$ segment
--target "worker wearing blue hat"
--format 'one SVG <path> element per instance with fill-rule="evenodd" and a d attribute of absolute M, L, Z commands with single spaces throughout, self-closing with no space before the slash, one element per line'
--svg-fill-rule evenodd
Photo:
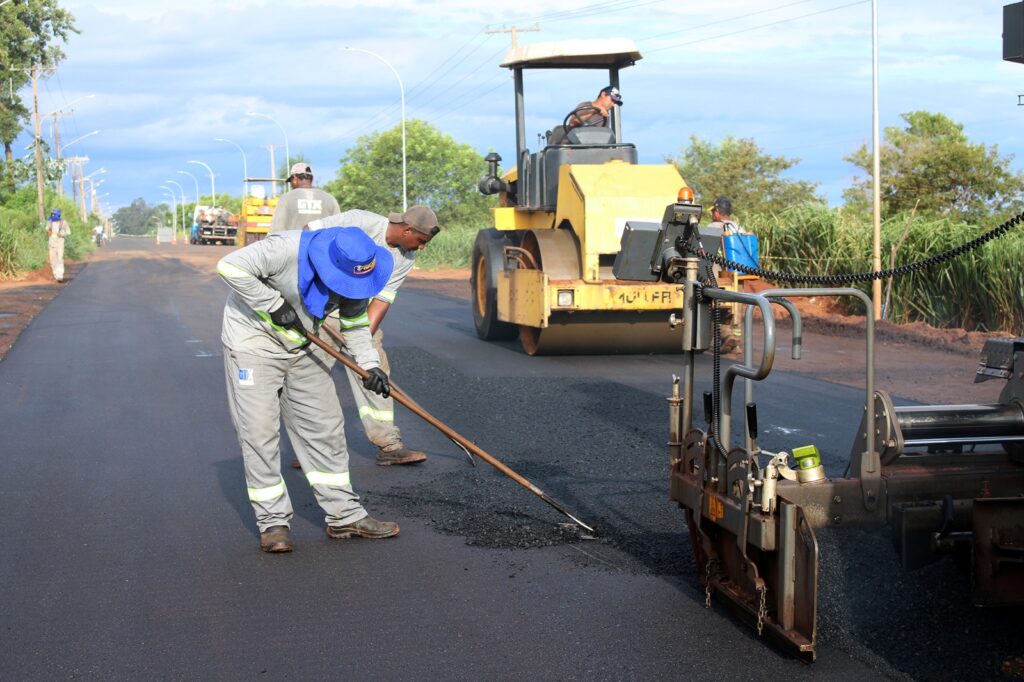
<path fill-rule="evenodd" d="M 71 232 L 69 225 L 62 217 L 60 208 L 56 208 L 51 211 L 47 225 L 49 261 L 54 278 L 58 282 L 62 282 L 64 277 L 64 249 L 65 239 Z"/>
<path fill-rule="evenodd" d="M 222 328 L 229 407 L 243 455 L 249 498 L 257 518 L 262 551 L 287 552 L 293 549 L 288 530 L 293 511 L 281 472 L 278 423 L 282 420 L 316 499 L 326 513 L 327 535 L 333 539 L 353 537 L 384 538 L 398 534 L 398 524 L 371 519 L 351 487 L 343 416 L 331 374 L 334 360 L 306 339 L 307 330 L 315 334 L 328 313 L 338 312 L 347 349 L 359 365 L 368 372 L 365 387 L 386 396 L 391 390 L 369 332 L 368 303 L 387 283 L 394 267 L 390 250 L 376 245 L 363 231 L 353 227 L 338 227 L 317 231 L 281 232 L 227 255 L 218 262 L 216 270 L 232 290 L 225 305 Z"/>

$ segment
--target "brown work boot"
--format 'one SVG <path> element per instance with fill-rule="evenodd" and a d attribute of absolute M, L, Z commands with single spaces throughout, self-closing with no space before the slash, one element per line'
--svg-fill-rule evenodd
<path fill-rule="evenodd" d="M 345 539 L 355 536 L 373 539 L 381 539 L 396 536 L 400 530 L 398 524 L 393 522 L 379 521 L 367 516 L 360 520 L 343 526 L 327 526 L 326 531 L 327 536 L 332 539 Z"/>
<path fill-rule="evenodd" d="M 270 553 L 281 553 L 293 551 L 293 546 L 290 539 L 288 526 L 281 525 L 268 528 L 260 534 L 260 547 L 262 551 Z"/>
<path fill-rule="evenodd" d="M 376 457 L 377 464 L 381 466 L 400 465 L 416 463 L 427 460 L 427 456 L 424 452 L 410 449 L 403 446 L 397 449 L 389 450 L 380 449 Z"/>

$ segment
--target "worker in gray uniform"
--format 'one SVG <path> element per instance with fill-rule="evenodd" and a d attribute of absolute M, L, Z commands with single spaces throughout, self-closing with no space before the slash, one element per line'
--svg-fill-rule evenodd
<path fill-rule="evenodd" d="M 299 162 L 292 165 L 287 181 L 292 189 L 279 198 L 278 203 L 274 211 L 270 229 L 271 233 L 302 229 L 308 222 L 322 217 L 336 214 L 341 211 L 335 198 L 327 192 L 313 187 L 313 171 L 307 162 Z"/>
<path fill-rule="evenodd" d="M 388 217 L 364 210 L 352 210 L 312 221 L 305 227 L 314 231 L 330 227 L 351 226 L 360 228 L 379 246 L 389 249 L 394 259 L 395 267 L 390 280 L 369 304 L 368 315 L 374 347 L 379 354 L 384 371 L 390 375 L 390 365 L 382 344 L 383 334 L 380 325 L 396 296 L 399 288 L 414 264 L 416 253 L 427 245 L 440 230 L 434 213 L 428 206 L 414 206 L 404 213 L 390 213 Z M 370 441 L 378 448 L 376 460 L 379 465 L 410 464 L 424 461 L 428 458 L 424 452 L 407 448 L 396 424 L 393 399 L 366 391 L 356 374 L 349 370 L 348 377 L 364 428 Z M 301 468 L 301 462 L 296 458 L 291 466 Z"/>
<path fill-rule="evenodd" d="M 395 268 L 387 284 L 375 296 L 368 306 L 369 328 L 384 371 L 390 375 L 391 371 L 386 352 L 383 347 L 383 335 L 380 325 L 395 300 L 398 290 L 414 265 L 416 253 L 425 247 L 440 230 L 435 213 L 428 207 L 417 204 L 403 213 L 390 213 L 387 217 L 365 210 L 352 210 L 310 222 L 308 226 L 311 231 L 340 226 L 354 226 L 366 233 L 378 246 L 388 248 L 394 259 Z M 376 458 L 377 464 L 383 466 L 418 463 L 427 460 L 425 452 L 407 448 L 395 421 L 394 402 L 392 398 L 368 391 L 363 387 L 357 374 L 348 369 L 348 378 L 362 423 L 369 439 L 379 449 Z"/>
<path fill-rule="evenodd" d="M 289 525 L 293 511 L 281 472 L 279 442 L 281 417 L 317 501 L 326 513 L 327 536 L 334 539 L 351 537 L 384 538 L 399 534 L 398 524 L 371 519 L 351 486 L 342 412 L 331 375 L 334 360 L 306 339 L 306 329 L 315 334 L 326 315 L 336 310 L 342 322 L 342 334 L 349 352 L 368 375 L 363 384 L 369 390 L 388 396 L 391 388 L 369 334 L 368 303 L 389 281 L 395 264 L 390 250 L 378 246 L 358 228 L 335 228 L 316 232 L 296 231 L 277 234 L 226 255 L 217 263 L 217 271 L 232 290 L 224 308 L 222 335 L 229 406 L 243 455 L 249 498 L 255 512 L 263 552 L 290 552 Z"/>

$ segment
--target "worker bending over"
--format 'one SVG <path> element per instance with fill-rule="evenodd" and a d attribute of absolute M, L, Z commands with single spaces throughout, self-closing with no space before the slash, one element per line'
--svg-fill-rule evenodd
<path fill-rule="evenodd" d="M 311 231 L 340 226 L 354 226 L 366 233 L 378 246 L 389 250 L 395 262 L 394 270 L 386 285 L 375 295 L 368 308 L 369 327 L 374 347 L 381 359 L 381 365 L 386 373 L 391 374 L 389 362 L 383 346 L 383 336 L 380 326 L 408 273 L 412 270 L 417 252 L 425 247 L 440 230 L 435 213 L 428 207 L 417 204 L 403 213 L 390 213 L 387 217 L 364 210 L 352 210 L 311 222 L 308 226 Z M 349 381 L 367 437 L 378 447 L 377 464 L 382 466 L 422 462 L 428 458 L 424 452 L 407 448 L 395 420 L 394 402 L 392 398 L 366 390 L 357 374 L 351 370 L 347 370 Z"/>
<path fill-rule="evenodd" d="M 289 552 L 293 548 L 288 531 L 293 509 L 281 474 L 278 420 L 282 419 L 316 499 L 326 513 L 327 536 L 335 539 L 352 537 L 383 538 L 398 535 L 399 525 L 370 518 L 351 486 L 342 412 L 330 372 L 335 360 L 305 339 L 306 329 L 315 334 L 328 313 L 338 311 L 347 350 L 368 374 L 363 383 L 368 390 L 389 395 L 389 382 L 369 333 L 368 301 L 386 285 L 395 266 L 389 249 L 379 247 L 358 228 L 334 228 L 315 232 L 297 231 L 276 234 L 227 255 L 217 263 L 217 271 L 232 290 L 224 308 L 222 335 L 230 412 L 242 451 L 249 497 L 257 519 L 263 552 Z"/>

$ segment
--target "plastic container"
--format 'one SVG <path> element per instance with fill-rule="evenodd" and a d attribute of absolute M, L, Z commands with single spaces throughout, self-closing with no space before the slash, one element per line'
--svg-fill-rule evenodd
<path fill-rule="evenodd" d="M 750 234 L 737 234 L 733 235 L 724 235 L 723 240 L 723 248 L 726 259 L 749 267 L 759 267 L 759 253 L 758 236 Z"/>

